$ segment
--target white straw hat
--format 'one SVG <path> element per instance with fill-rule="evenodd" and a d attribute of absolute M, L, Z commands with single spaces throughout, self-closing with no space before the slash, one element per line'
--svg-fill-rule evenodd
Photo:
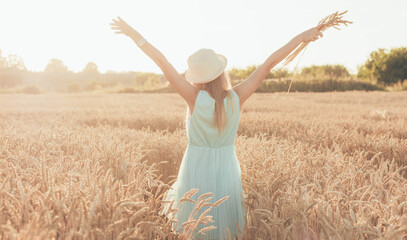
<path fill-rule="evenodd" d="M 222 74 L 225 69 L 227 64 L 227 58 L 220 54 L 216 54 L 212 49 L 208 49 L 202 48 L 197 51 L 191 55 L 188 59 L 188 64 L 189 68 L 186 70 L 185 75 L 186 80 L 193 83 L 206 83 L 214 80 Z"/>

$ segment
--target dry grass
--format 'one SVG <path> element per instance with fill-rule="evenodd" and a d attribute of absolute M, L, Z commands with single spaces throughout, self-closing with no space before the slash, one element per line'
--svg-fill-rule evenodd
<path fill-rule="evenodd" d="M 8 95 L 0 97 L 0 239 L 187 239 L 193 236 L 192 231 L 197 222 L 208 223 L 207 231 L 211 230 L 211 210 L 201 215 L 192 215 L 184 233 L 171 233 L 172 220 L 160 215 L 163 194 L 175 179 L 187 142 L 184 124 L 186 105 L 180 97 L 174 94 L 96 95 L 46 95 Z M 245 105 L 242 111 L 236 146 L 242 172 L 242 181 L 246 195 L 245 208 L 247 213 L 244 239 L 407 239 L 407 95 L 403 92 L 341 92 L 327 93 L 255 94 Z M 224 202 L 210 203 L 211 193 L 200 197 L 195 203 L 197 207 L 228 203 L 226 198 Z M 185 195 L 185 201 L 191 201 L 194 190 Z"/>

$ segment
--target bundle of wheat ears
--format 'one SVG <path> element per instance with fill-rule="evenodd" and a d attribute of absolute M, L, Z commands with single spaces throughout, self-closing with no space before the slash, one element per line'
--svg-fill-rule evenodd
<path fill-rule="evenodd" d="M 316 29 L 322 32 L 326 30 L 331 27 L 333 27 L 339 30 L 342 30 L 336 26 L 338 26 L 343 23 L 346 27 L 349 24 L 354 23 L 346 20 L 342 20 L 343 15 L 348 11 L 345 11 L 341 13 L 336 12 L 324 18 L 320 21 L 319 22 Z M 285 58 L 285 63 L 284 61 L 283 65 L 287 65 L 311 42 L 309 40 L 308 42 L 304 42 L 300 44 L 298 48 L 297 47 L 295 51 Z"/>
<path fill-rule="evenodd" d="M 353 23 L 353 22 L 345 20 L 342 20 L 343 15 L 348 11 L 345 11 L 338 14 L 338 11 L 333 14 L 329 15 L 320 21 L 319 22 L 316 28 L 320 31 L 322 32 L 331 27 L 333 27 L 339 30 L 341 30 L 341 29 L 337 27 L 341 24 L 347 25 Z M 306 41 L 308 42 L 302 42 L 295 50 L 295 51 L 285 58 L 285 62 L 282 64 L 285 66 L 291 62 L 302 50 L 303 52 L 302 56 L 303 55 L 305 50 L 304 50 L 310 42 L 311 41 Z M 293 76 L 291 79 L 289 87 L 287 93 L 289 93 L 297 68 L 299 61 L 298 61 L 293 71 Z"/>

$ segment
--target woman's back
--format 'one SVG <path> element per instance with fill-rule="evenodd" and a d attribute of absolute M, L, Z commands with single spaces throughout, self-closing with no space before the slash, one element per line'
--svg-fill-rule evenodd
<path fill-rule="evenodd" d="M 196 99 L 194 109 L 191 116 L 188 109 L 186 118 L 187 128 L 188 143 L 192 145 L 206 147 L 215 147 L 230 146 L 234 145 L 235 140 L 240 118 L 239 98 L 235 91 L 231 88 L 230 93 L 230 98 L 226 97 L 223 99 L 227 120 L 227 124 L 223 132 L 219 135 L 217 127 L 213 124 L 215 105 L 215 100 L 210 96 L 208 92 L 204 90 L 200 90 Z"/>
<path fill-rule="evenodd" d="M 226 200 L 209 211 L 208 215 L 211 215 L 214 222 L 210 223 L 217 228 L 206 232 L 206 235 L 198 234 L 197 239 L 227 239 L 227 228 L 232 237 L 239 236 L 239 228 L 242 235 L 243 234 L 245 221 L 244 219 L 245 213 L 243 202 L 244 197 L 241 182 L 241 169 L 236 154 L 236 150 L 234 144 L 238 127 L 240 114 L 239 109 L 239 98 L 235 91 L 231 90 L 231 99 L 225 98 L 224 101 L 227 120 L 227 125 L 223 132 L 219 135 L 218 130 L 213 123 L 215 105 L 215 101 L 206 91 L 202 90 L 198 94 L 192 114 L 191 116 L 187 110 L 187 126 L 188 144 L 181 163 L 177 180 L 172 186 L 164 200 L 170 201 L 175 200 L 175 204 L 189 191 L 194 188 L 198 188 L 198 192 L 190 198 L 195 201 L 199 196 L 209 192 L 213 193 L 212 203 L 228 196 Z M 173 228 L 178 232 L 183 232 L 182 223 L 187 222 L 194 205 L 192 202 L 184 201 L 175 206 L 181 211 L 176 213 L 175 219 L 179 222 L 173 224 Z M 195 232 L 209 226 L 199 223 Z M 198 218 L 209 206 L 204 206 L 198 212 Z M 164 209 L 164 213 L 168 211 L 168 206 Z"/>

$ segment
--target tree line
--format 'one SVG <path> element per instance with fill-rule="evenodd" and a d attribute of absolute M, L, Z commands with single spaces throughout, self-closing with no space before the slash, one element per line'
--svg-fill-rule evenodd
<path fill-rule="evenodd" d="M 50 59 L 44 70 L 40 72 L 28 71 L 22 58 L 16 55 L 10 55 L 7 57 L 3 57 L 0 49 L 0 88 L 3 89 L 17 87 L 21 85 L 35 85 L 47 90 L 62 92 L 81 90 L 90 91 L 98 87 L 107 87 L 119 84 L 126 86 L 149 84 L 156 84 L 166 82 L 162 75 L 148 72 L 120 72 L 108 71 L 105 73 L 100 73 L 97 66 L 94 62 L 90 62 L 84 67 L 82 71 L 76 72 L 70 71 L 61 59 Z"/>
<path fill-rule="evenodd" d="M 51 59 L 45 68 L 42 72 L 36 72 L 28 71 L 21 57 L 12 54 L 4 58 L 0 49 L 0 87 L 2 89 L 15 87 L 24 84 L 33 84 L 38 85 L 48 90 L 67 91 L 91 91 L 98 87 L 110 87 L 119 84 L 126 86 L 146 86 L 153 88 L 156 86 L 166 86 L 168 82 L 162 74 L 139 72 L 118 72 L 109 71 L 105 73 L 100 73 L 96 64 L 90 61 L 80 72 L 74 72 L 68 69 L 61 59 Z M 352 76 L 344 65 L 314 65 L 302 68 L 297 74 L 296 78 L 302 81 L 323 80 L 337 81 L 361 79 L 366 80 L 373 84 L 389 85 L 407 80 L 407 47 L 401 47 L 388 50 L 381 48 L 375 51 L 371 52 L 366 62 L 358 67 L 358 71 L 356 75 Z M 259 65 L 251 65 L 245 68 L 232 68 L 227 71 L 232 81 L 239 81 L 248 78 Z M 273 69 L 265 78 L 280 81 L 292 78 L 293 72 L 281 67 Z"/>

